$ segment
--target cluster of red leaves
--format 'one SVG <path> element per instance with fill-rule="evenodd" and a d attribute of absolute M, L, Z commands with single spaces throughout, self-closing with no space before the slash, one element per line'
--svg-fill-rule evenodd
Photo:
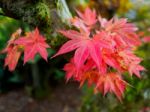
<path fill-rule="evenodd" d="M 109 92 L 113 92 L 117 96 L 120 101 L 128 83 L 123 80 L 122 74 L 125 72 L 129 72 L 130 76 L 135 75 L 140 78 L 140 71 L 144 71 L 144 67 L 140 66 L 141 59 L 134 54 L 134 49 L 141 44 L 141 42 L 138 36 L 135 32 L 138 29 L 132 24 L 127 22 L 127 19 L 121 19 L 113 18 L 110 20 L 104 19 L 106 18 L 97 17 L 95 10 L 92 11 L 91 9 L 87 8 L 84 13 L 77 11 L 79 17 L 75 17 L 70 20 L 73 26 L 77 28 L 79 31 L 74 30 L 70 30 L 60 31 L 59 32 L 69 39 L 60 49 L 53 57 L 75 50 L 75 53 L 73 57 L 64 67 L 64 71 L 66 71 L 66 76 L 67 82 L 71 78 L 79 82 L 81 87 L 86 80 L 89 86 L 95 85 L 95 94 L 99 91 L 105 95 Z M 38 29 L 36 28 L 33 32 L 28 32 L 26 36 L 21 36 L 21 29 L 17 30 L 16 32 L 12 34 L 11 38 L 8 42 L 7 47 L 1 53 L 7 53 L 5 60 L 5 66 L 8 66 L 10 71 L 14 70 L 17 64 L 22 52 L 24 52 L 24 64 L 35 57 L 36 54 L 39 53 L 43 59 L 47 60 L 48 53 L 46 49 L 50 47 L 46 42 L 44 37 L 40 34 Z"/>
<path fill-rule="evenodd" d="M 12 71 L 15 69 L 22 52 L 24 51 L 24 64 L 29 61 L 29 60 L 34 59 L 35 56 L 38 52 L 42 57 L 42 58 L 46 60 L 47 62 L 47 58 L 48 54 L 46 50 L 49 46 L 46 42 L 44 37 L 41 35 L 40 34 L 38 29 L 36 28 L 34 31 L 30 32 L 27 33 L 27 35 L 22 37 L 21 34 L 21 29 L 18 30 L 14 33 L 12 35 L 9 41 L 8 42 L 7 47 L 1 52 L 3 53 L 7 53 L 7 55 L 5 59 L 5 66 L 9 65 L 8 66 L 9 70 Z"/>
<path fill-rule="evenodd" d="M 91 9 L 87 8 L 84 13 L 77 11 L 79 17 L 75 17 L 71 19 L 72 25 L 76 27 L 78 31 L 74 30 L 70 30 L 60 31 L 59 32 L 69 39 L 60 49 L 53 57 L 69 52 L 75 50 L 75 53 L 71 61 L 64 66 L 64 71 L 66 71 L 66 76 L 67 82 L 71 77 L 75 80 L 80 82 L 81 86 L 86 80 L 89 86 L 95 85 L 95 92 L 99 91 L 103 93 L 104 95 L 108 92 L 113 92 L 117 96 L 120 101 L 128 83 L 123 80 L 122 75 L 124 72 L 128 72 L 132 76 L 133 74 L 140 78 L 140 71 L 145 69 L 140 65 L 141 59 L 135 55 L 134 56 L 133 49 L 138 46 L 142 43 L 135 32 L 138 29 L 132 24 L 127 22 L 127 19 L 121 19 L 113 18 L 110 20 L 104 19 L 106 18 L 97 17 L 95 10 L 92 11 Z M 111 70 L 116 71 L 111 73 Z"/>

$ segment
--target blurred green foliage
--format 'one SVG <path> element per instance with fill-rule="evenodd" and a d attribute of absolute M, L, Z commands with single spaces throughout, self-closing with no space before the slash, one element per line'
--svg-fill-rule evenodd
<path fill-rule="evenodd" d="M 4 49 L 4 47 L 7 43 L 7 42 L 9 39 L 12 33 L 16 31 L 16 29 L 18 29 L 20 25 L 20 22 L 17 21 L 11 18 L 4 16 L 0 16 L 0 45 L 1 43 L 0 47 L 0 51 L 3 47 Z"/>

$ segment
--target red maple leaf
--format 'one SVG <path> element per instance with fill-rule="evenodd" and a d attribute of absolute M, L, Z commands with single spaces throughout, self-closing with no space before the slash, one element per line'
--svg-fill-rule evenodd
<path fill-rule="evenodd" d="M 27 36 L 19 38 L 19 39 L 14 42 L 19 45 L 23 45 L 24 47 L 24 64 L 31 59 L 34 59 L 35 56 L 38 52 L 42 57 L 42 58 L 46 60 L 47 62 L 47 58 L 48 54 L 46 48 L 49 48 L 49 46 L 46 42 L 44 37 L 41 35 L 40 34 L 38 28 L 36 28 L 33 32 L 29 32 L 27 35 Z"/>
<path fill-rule="evenodd" d="M 84 64 L 88 57 L 92 57 L 91 58 L 96 64 L 100 71 L 101 69 L 101 61 L 102 57 L 101 59 L 100 48 L 100 44 L 98 47 L 96 41 L 88 36 L 87 34 L 83 34 L 76 31 L 68 30 L 70 31 L 60 31 L 60 33 L 61 33 L 67 37 L 71 39 L 72 40 L 70 40 L 63 45 L 60 49 L 53 57 L 66 53 L 72 51 L 76 49 L 74 57 L 74 62 L 78 70 L 83 64 Z"/>
<path fill-rule="evenodd" d="M 84 70 L 82 66 L 82 68 L 80 68 L 80 70 L 77 69 L 74 63 L 74 61 L 72 58 L 69 63 L 68 63 L 64 66 L 63 70 L 66 71 L 66 77 L 67 83 L 69 79 L 72 78 L 73 78 L 78 81 L 81 79 L 81 75 L 82 75 L 84 71 L 82 70 Z"/>
<path fill-rule="evenodd" d="M 14 43 L 16 39 L 20 37 L 21 31 L 22 33 L 21 29 L 18 29 L 17 31 L 12 34 L 10 40 L 6 43 L 8 43 L 5 49 L 0 52 L 3 53 L 7 53 L 5 60 L 5 62 L 4 66 L 8 66 L 9 70 L 12 71 L 15 69 L 17 64 L 22 52 L 20 49 L 21 49 L 21 46 L 17 45 Z"/>
<path fill-rule="evenodd" d="M 77 12 L 77 13 L 82 21 L 87 25 L 89 26 L 94 25 L 97 21 L 96 17 L 96 13 L 94 9 L 93 12 L 91 9 L 87 7 L 83 13 L 78 11 Z"/>
<path fill-rule="evenodd" d="M 95 92 L 99 91 L 103 93 L 104 95 L 109 92 L 111 92 L 115 93 L 115 94 L 121 102 L 122 96 L 125 90 L 127 85 L 129 84 L 123 80 L 122 79 L 120 75 L 116 73 L 111 72 L 113 73 L 108 73 L 104 75 L 100 75 L 100 76 L 97 83 L 95 90 Z"/>
<path fill-rule="evenodd" d="M 140 71 L 142 71 L 146 69 L 142 66 L 136 63 L 131 63 L 128 69 L 129 72 L 132 77 L 133 73 L 139 78 L 142 77 L 140 75 Z"/>
<path fill-rule="evenodd" d="M 119 43 L 126 46 L 137 46 L 141 44 L 141 42 L 138 36 L 135 32 L 137 29 L 134 24 L 130 23 L 127 22 L 127 19 L 122 18 L 124 19 L 122 19 L 114 18 L 109 21 L 106 20 L 106 19 L 99 17 L 100 24 L 105 31 L 111 33 L 113 35 L 118 36 L 114 39 L 117 41 L 122 43 Z M 123 43 L 125 44 L 122 44 Z"/>
<path fill-rule="evenodd" d="M 90 70 L 92 71 L 88 71 L 83 74 L 82 74 L 80 82 L 80 86 L 82 86 L 85 81 L 87 81 L 89 87 L 90 86 L 95 85 L 95 91 L 93 92 L 97 93 L 99 91 L 105 95 L 109 92 L 111 92 L 115 94 L 121 102 L 122 97 L 127 85 L 129 85 L 128 83 L 124 81 L 118 73 L 112 72 L 104 74 L 100 74 L 99 72 L 95 70 Z"/>
<path fill-rule="evenodd" d="M 95 10 L 92 11 L 91 9 L 87 7 L 84 12 L 81 12 L 77 10 L 78 11 L 76 11 L 79 16 L 80 17 L 75 16 L 74 18 L 71 18 L 71 21 L 72 25 L 73 25 L 78 28 L 81 32 L 83 32 L 90 33 L 88 31 L 93 28 L 93 24 L 94 26 L 97 21 L 96 14 Z"/>
<path fill-rule="evenodd" d="M 90 70 L 88 71 L 87 71 L 83 74 L 82 74 L 80 82 L 80 87 L 85 83 L 83 82 L 87 81 L 89 87 L 93 85 L 94 84 L 96 84 L 99 78 L 99 76 L 98 71 L 94 70 Z"/>
<path fill-rule="evenodd" d="M 5 65 L 3 66 L 7 66 L 8 65 L 9 70 L 12 71 L 15 69 L 19 59 L 21 55 L 21 51 L 19 51 L 19 46 L 12 46 L 14 47 L 9 47 L 7 53 L 7 55 L 5 59 Z"/>

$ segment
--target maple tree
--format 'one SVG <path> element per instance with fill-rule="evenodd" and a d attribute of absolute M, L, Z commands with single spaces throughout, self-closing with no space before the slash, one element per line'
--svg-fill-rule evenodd
<path fill-rule="evenodd" d="M 134 54 L 134 48 L 140 45 L 141 42 L 136 32 L 137 29 L 134 24 L 127 22 L 127 19 L 123 19 L 113 18 L 110 20 L 101 17 L 97 17 L 95 10 L 93 10 L 86 8 L 85 12 L 81 12 L 77 11 L 78 17 L 76 16 L 70 20 L 73 26 L 77 28 L 79 31 L 73 30 L 64 30 L 58 31 L 63 35 L 69 39 L 60 49 L 53 57 L 75 50 L 75 53 L 71 61 L 64 66 L 64 71 L 66 71 L 66 76 L 67 82 L 71 78 L 79 82 L 81 87 L 86 80 L 89 86 L 95 85 L 95 92 L 101 91 L 104 95 L 109 92 L 113 92 L 118 98 L 120 101 L 122 98 L 122 96 L 128 84 L 127 82 L 123 80 L 123 73 L 128 71 L 131 76 L 134 74 L 135 76 L 140 77 L 140 71 L 143 71 L 145 68 L 139 65 L 142 59 L 138 57 Z"/>

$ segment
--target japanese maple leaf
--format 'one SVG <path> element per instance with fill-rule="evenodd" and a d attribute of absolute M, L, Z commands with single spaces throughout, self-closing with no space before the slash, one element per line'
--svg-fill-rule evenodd
<path fill-rule="evenodd" d="M 23 45 L 24 47 L 24 64 L 31 59 L 34 59 L 35 56 L 38 52 L 41 56 L 41 57 L 47 61 L 47 58 L 48 54 L 46 48 L 49 48 L 49 46 L 46 42 L 44 37 L 41 35 L 40 34 L 38 28 L 36 28 L 33 32 L 29 32 L 27 35 L 27 36 L 19 38 L 19 39 L 14 42 L 19 45 Z"/>
<path fill-rule="evenodd" d="M 77 13 L 81 19 L 85 24 L 89 26 L 95 24 L 97 22 L 96 15 L 97 17 L 95 10 L 92 11 L 91 9 L 87 7 L 84 12 L 84 13 L 77 11 Z"/>
<path fill-rule="evenodd" d="M 83 82 L 87 81 L 89 87 L 95 84 L 97 84 L 99 77 L 99 72 L 95 70 L 90 70 L 88 71 L 87 71 L 83 74 L 82 74 L 80 82 L 80 87 L 85 83 Z"/>
<path fill-rule="evenodd" d="M 126 66 L 126 68 L 129 72 L 132 77 L 133 74 L 140 78 L 140 71 L 142 71 L 146 69 L 140 65 L 139 65 L 142 60 L 142 59 L 133 54 L 130 50 L 123 50 L 119 52 L 119 54 L 122 58 L 122 63 L 123 61 L 124 66 Z"/>
<path fill-rule="evenodd" d="M 114 18 L 108 21 L 106 19 L 100 18 L 99 19 L 100 23 L 103 29 L 104 27 L 105 31 L 110 32 L 114 35 L 114 34 L 117 35 L 115 39 L 115 40 L 119 42 L 120 41 L 121 43 L 125 43 L 122 45 L 126 44 L 126 46 L 137 46 L 141 44 L 141 42 L 138 36 L 135 32 L 137 29 L 134 24 L 128 23 L 127 24 L 127 19 L 120 19 Z"/>
<path fill-rule="evenodd" d="M 78 81 L 81 79 L 81 75 L 83 74 L 83 67 L 79 69 L 81 70 L 77 70 L 76 66 L 75 66 L 73 58 L 72 58 L 69 63 L 65 64 L 64 68 L 63 69 L 66 73 L 66 77 L 67 83 L 69 79 L 72 78 L 73 78 Z"/>
<path fill-rule="evenodd" d="M 104 75 L 100 75 L 100 76 L 95 89 L 95 92 L 99 91 L 103 93 L 104 95 L 109 92 L 111 92 L 115 93 L 115 94 L 120 101 L 121 101 L 122 97 L 123 94 L 125 90 L 127 85 L 128 85 L 128 83 L 124 81 L 118 73 L 115 73 L 111 72 L 113 73 L 108 73 Z"/>
<path fill-rule="evenodd" d="M 66 78 L 67 82 L 70 78 L 74 78 L 73 79 L 80 82 L 84 82 L 83 78 L 84 79 L 85 79 L 87 75 L 83 75 L 85 74 L 88 74 L 87 71 L 90 71 L 95 68 L 95 64 L 91 58 L 87 60 L 85 64 L 84 65 L 79 68 L 81 69 L 77 69 L 76 64 L 75 66 L 74 60 L 75 59 L 71 58 L 70 62 L 65 65 L 63 69 L 66 73 Z"/>
<path fill-rule="evenodd" d="M 134 74 L 139 78 L 142 77 L 140 75 L 140 71 L 142 71 L 146 69 L 142 66 L 136 63 L 132 63 L 130 64 L 128 69 L 131 76 Z"/>
<path fill-rule="evenodd" d="M 114 32 L 118 32 L 118 33 L 122 31 L 124 31 L 121 33 L 126 32 L 133 32 L 137 30 L 137 29 L 134 24 L 128 23 L 127 24 L 127 19 L 125 18 L 120 19 L 116 18 L 113 18 L 110 20 L 109 21 L 103 18 L 99 18 L 99 21 L 102 27 L 107 31 Z"/>
<path fill-rule="evenodd" d="M 100 50 L 98 46 L 96 46 L 94 40 L 91 39 L 87 34 L 83 34 L 76 31 L 69 30 L 67 31 L 60 31 L 60 33 L 61 33 L 71 40 L 67 41 L 53 57 L 55 57 L 62 54 L 72 51 L 76 49 L 74 57 L 74 62 L 78 70 L 82 65 L 83 65 L 89 56 L 92 58 L 92 59 L 96 64 L 98 68 L 100 68 L 100 64 L 101 60 Z"/>
<path fill-rule="evenodd" d="M 97 45 L 98 46 L 102 49 L 105 48 L 110 50 L 110 52 L 114 51 L 116 44 L 114 40 L 112 39 L 111 35 L 110 35 L 105 31 L 99 31 L 101 32 L 97 32 L 94 36 L 93 34 L 93 39 Z"/>
<path fill-rule="evenodd" d="M 5 65 L 3 66 L 7 66 L 8 65 L 9 70 L 12 71 L 15 69 L 19 59 L 21 55 L 21 52 L 19 50 L 19 46 L 14 46 L 10 47 L 6 50 L 8 50 L 7 53 L 5 60 Z"/>
<path fill-rule="evenodd" d="M 76 17 L 74 18 L 72 18 L 71 21 L 72 25 L 79 29 L 81 31 L 79 32 L 89 33 L 90 29 L 90 27 L 86 27 L 84 23 L 80 18 Z"/>
<path fill-rule="evenodd" d="M 118 52 L 119 56 L 121 56 L 127 65 L 128 64 L 131 62 L 134 62 L 139 63 L 143 60 L 142 59 L 136 56 L 133 52 L 134 51 L 132 51 L 128 49 L 123 49 L 119 51 Z"/>
<path fill-rule="evenodd" d="M 109 64 L 109 67 L 113 67 L 115 69 L 120 72 L 123 71 L 123 70 L 121 66 L 120 61 L 122 58 L 119 56 L 118 55 L 116 52 L 110 52 L 110 50 L 108 49 L 103 49 L 102 54 L 104 55 L 102 56 L 104 61 L 108 66 Z"/>
<path fill-rule="evenodd" d="M 79 11 L 77 11 L 77 13 L 79 16 L 80 17 L 75 16 L 75 17 L 70 19 L 72 24 L 73 25 L 81 31 L 79 32 L 83 32 L 87 33 L 92 29 L 94 25 L 97 21 L 96 17 L 96 13 L 94 9 L 93 12 L 90 8 L 86 8 L 84 12 L 83 13 Z"/>
<path fill-rule="evenodd" d="M 17 38 L 19 38 L 22 31 L 20 28 L 12 34 L 10 39 L 7 43 L 7 44 L 6 48 L 1 51 L 0 53 L 7 53 L 5 60 L 5 62 L 4 66 L 8 66 L 9 70 L 12 71 L 15 69 L 17 64 L 22 52 L 20 49 L 21 49 L 21 46 L 15 45 L 15 43 L 14 43 Z"/>

